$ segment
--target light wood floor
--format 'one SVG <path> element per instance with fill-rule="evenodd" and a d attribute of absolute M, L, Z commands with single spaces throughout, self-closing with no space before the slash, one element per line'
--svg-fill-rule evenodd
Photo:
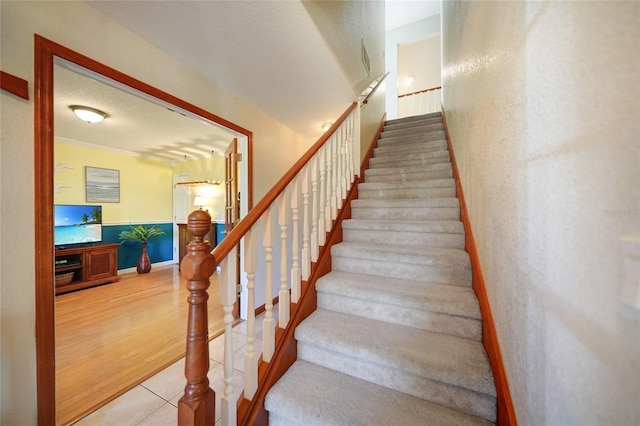
<path fill-rule="evenodd" d="M 75 421 L 118 396 L 169 365 L 184 356 L 188 313 L 186 282 L 179 274 L 177 264 L 155 268 L 148 274 L 122 274 L 120 282 L 61 295 L 56 297 L 56 424 L 65 425 Z M 219 302 L 219 287 L 216 273 L 212 278 L 209 290 L 209 338 L 217 336 L 223 330 L 223 312 Z"/>

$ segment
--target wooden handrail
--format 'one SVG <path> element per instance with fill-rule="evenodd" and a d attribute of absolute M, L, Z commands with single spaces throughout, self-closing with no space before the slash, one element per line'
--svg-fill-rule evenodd
<path fill-rule="evenodd" d="M 329 272 L 331 268 L 330 252 L 333 245 L 342 241 L 342 220 L 351 218 L 351 200 L 357 198 L 357 185 L 363 181 L 363 171 L 367 168 L 385 123 L 386 117 L 386 112 L 382 118 L 377 130 L 363 159 L 360 167 L 361 173 L 353 182 L 330 230 L 326 230 L 327 236 L 325 243 L 320 249 L 320 253 L 310 276 L 303 287 L 299 302 L 292 306 L 291 319 L 286 329 L 276 332 L 276 350 L 269 363 L 260 360 L 259 372 L 260 384 L 259 389 L 251 400 L 241 398 L 238 413 L 238 425 L 245 425 L 268 424 L 268 414 L 264 408 L 264 402 L 266 395 L 273 384 L 278 381 L 297 358 L 297 345 L 294 337 L 295 329 L 301 322 L 317 308 L 317 295 L 315 287 L 317 279 Z"/>
<path fill-rule="evenodd" d="M 272 188 L 249 212 L 233 229 L 212 252 L 215 264 L 218 265 L 229 253 L 233 248 L 237 246 L 242 238 L 260 218 L 263 214 L 286 188 L 287 186 L 331 136 L 335 131 L 345 120 L 357 105 L 354 101 L 331 127 L 285 174 Z"/>
<path fill-rule="evenodd" d="M 181 269 L 188 282 L 187 288 L 190 292 L 185 365 L 185 375 L 187 382 L 184 393 L 178 404 L 178 421 L 180 425 L 196 425 L 213 423 L 215 416 L 214 404 L 215 394 L 209 386 L 207 378 L 208 365 L 207 306 L 209 279 L 217 265 L 222 265 L 222 279 L 220 289 L 220 301 L 224 308 L 225 316 L 225 382 L 232 374 L 231 365 L 226 362 L 232 358 L 232 339 L 227 341 L 227 336 L 231 336 L 232 308 L 236 296 L 235 275 L 236 267 L 234 250 L 238 247 L 242 238 L 248 236 L 252 228 L 266 214 L 268 224 L 268 211 L 284 193 L 289 184 L 294 180 L 334 135 L 352 113 L 358 104 L 354 101 L 331 127 L 284 175 L 262 199 L 233 229 L 212 253 L 208 242 L 203 239 L 209 230 L 211 219 L 207 213 L 200 210 L 190 214 L 188 220 L 188 228 L 195 238 L 187 247 L 188 253 L 181 262 Z M 235 424 L 237 412 L 229 409 L 232 402 L 232 387 L 228 382 L 222 398 L 223 423 Z M 286 226 L 282 226 L 284 202 L 280 199 L 280 218 L 282 246 L 282 252 L 285 252 Z M 290 307 L 289 300 L 284 296 L 281 284 L 280 305 Z M 289 310 L 280 309 L 280 319 L 289 317 Z M 279 340 L 272 336 L 270 350 L 274 351 L 274 344 Z M 266 293 L 270 293 L 270 279 L 267 279 Z M 271 257 L 271 243 L 269 243 L 267 253 L 267 257 Z M 271 307 L 267 305 L 267 319 L 269 316 Z M 334 202 L 326 208 L 335 208 Z M 335 182 L 337 169 L 333 169 Z M 337 196 L 334 188 L 333 197 Z"/>
<path fill-rule="evenodd" d="M 387 73 L 383 75 L 375 86 L 369 93 L 362 102 L 362 105 L 366 105 L 367 104 L 369 99 L 376 91 L 383 81 L 389 74 L 391 72 L 387 72 Z"/>
<path fill-rule="evenodd" d="M 437 86 L 439 87 L 435 87 L 427 89 L 414 92 L 406 94 L 400 95 L 397 97 L 400 98 L 410 96 L 422 93 L 427 93 L 425 92 L 433 91 L 441 89 L 441 86 Z"/>

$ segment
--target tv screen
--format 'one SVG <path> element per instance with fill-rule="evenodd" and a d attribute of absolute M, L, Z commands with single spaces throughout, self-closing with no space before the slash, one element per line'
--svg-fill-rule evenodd
<path fill-rule="evenodd" d="M 65 246 L 75 244 L 88 244 L 102 241 L 102 206 L 98 205 L 54 205 L 54 242 L 55 246 Z"/>

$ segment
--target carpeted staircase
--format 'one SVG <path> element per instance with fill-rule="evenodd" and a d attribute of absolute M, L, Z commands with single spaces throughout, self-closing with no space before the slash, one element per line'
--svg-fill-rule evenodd
<path fill-rule="evenodd" d="M 488 424 L 496 421 L 496 392 L 487 356 L 481 342 L 481 319 L 477 299 L 471 287 L 471 269 L 469 257 L 464 248 L 464 233 L 441 116 L 437 113 L 386 122 L 363 183 L 358 186 L 359 199 L 352 201 L 352 219 L 343 222 L 343 242 L 332 246 L 332 271 L 317 281 L 318 309 L 299 325 L 295 332 L 298 350 L 298 359 L 268 393 L 265 402 L 271 425 L 469 425 Z"/>

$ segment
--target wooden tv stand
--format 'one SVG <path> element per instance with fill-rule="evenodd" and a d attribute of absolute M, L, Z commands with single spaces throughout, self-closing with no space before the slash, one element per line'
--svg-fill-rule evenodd
<path fill-rule="evenodd" d="M 112 282 L 116 282 L 120 280 L 117 274 L 117 270 L 118 258 L 117 251 L 120 244 L 114 243 L 109 244 L 98 244 L 90 246 L 65 248 L 55 250 L 55 261 L 54 268 L 56 276 L 70 272 L 74 273 L 72 281 L 67 284 L 55 285 L 55 295 Z"/>

